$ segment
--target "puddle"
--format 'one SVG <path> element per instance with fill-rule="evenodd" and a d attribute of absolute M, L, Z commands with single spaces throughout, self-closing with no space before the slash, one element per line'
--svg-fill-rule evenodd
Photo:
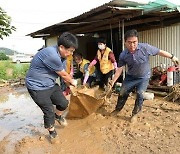
<path fill-rule="evenodd" d="M 26 89 L 27 88 L 18 88 L 12 93 L 6 93 L 1 95 L 0 98 L 0 141 L 1 141 L 9 136 L 11 136 L 11 138 L 7 139 L 13 142 L 19 140 L 26 136 L 30 136 L 39 134 L 43 133 L 44 129 L 43 122 L 43 115 L 40 109 L 39 108 L 33 101 L 29 95 Z"/>

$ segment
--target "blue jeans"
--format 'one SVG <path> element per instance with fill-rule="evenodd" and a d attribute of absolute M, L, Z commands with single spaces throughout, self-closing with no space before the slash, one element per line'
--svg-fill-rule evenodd
<path fill-rule="evenodd" d="M 139 78 L 128 75 L 127 75 L 122 84 L 122 87 L 119 94 L 117 104 L 115 109 L 120 111 L 124 106 L 126 102 L 130 92 L 132 92 L 133 89 L 136 89 L 137 96 L 135 102 L 134 108 L 132 112 L 133 115 L 137 113 L 141 110 L 143 103 L 144 99 L 143 94 L 146 90 L 149 82 L 149 78 Z"/>

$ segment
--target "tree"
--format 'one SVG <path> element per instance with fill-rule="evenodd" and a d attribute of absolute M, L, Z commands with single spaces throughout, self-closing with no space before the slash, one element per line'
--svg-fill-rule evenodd
<path fill-rule="evenodd" d="M 3 39 L 4 36 L 10 36 L 8 35 L 12 33 L 12 31 L 14 31 L 17 29 L 15 27 L 11 25 L 11 17 L 9 17 L 5 11 L 0 7 L 0 39 Z"/>
<path fill-rule="evenodd" d="M 5 53 L 0 53 L 0 60 L 8 60 L 10 58 L 4 54 Z"/>

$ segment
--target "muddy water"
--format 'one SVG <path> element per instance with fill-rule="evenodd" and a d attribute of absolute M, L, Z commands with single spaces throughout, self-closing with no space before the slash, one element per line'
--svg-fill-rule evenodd
<path fill-rule="evenodd" d="M 14 91 L 16 92 L 5 93 L 0 95 L 0 141 L 4 140 L 6 137 L 7 141 L 12 143 L 25 137 L 26 136 L 31 136 L 35 134 L 40 134 L 44 132 L 43 125 L 42 113 L 41 111 L 38 107 L 33 101 L 30 97 L 26 89 L 27 88 L 19 88 Z"/>

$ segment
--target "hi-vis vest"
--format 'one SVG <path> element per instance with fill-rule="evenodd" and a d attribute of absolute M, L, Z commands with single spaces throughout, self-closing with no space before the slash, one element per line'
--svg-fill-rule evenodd
<path fill-rule="evenodd" d="M 73 64 L 73 57 L 74 56 L 70 55 L 66 58 L 66 71 L 69 75 L 71 72 L 71 68 Z"/>
<path fill-rule="evenodd" d="M 108 59 L 109 53 L 112 52 L 110 48 L 106 47 L 106 49 L 103 55 L 104 56 L 101 56 L 101 52 L 99 49 L 97 52 L 98 59 L 100 64 L 100 69 L 103 74 L 107 74 L 109 72 L 114 69 L 114 67 L 111 61 L 111 60 Z"/>
<path fill-rule="evenodd" d="M 84 74 L 85 73 L 84 70 L 84 66 L 88 63 L 90 63 L 90 61 L 85 59 L 83 59 L 81 64 L 79 66 L 80 71 Z M 95 71 L 95 66 L 92 66 L 89 72 L 89 75 L 92 75 Z"/>

